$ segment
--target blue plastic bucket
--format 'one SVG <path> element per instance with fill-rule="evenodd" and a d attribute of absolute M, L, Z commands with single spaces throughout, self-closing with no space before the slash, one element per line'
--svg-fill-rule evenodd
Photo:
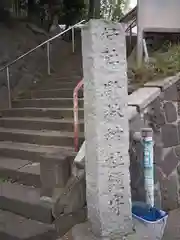
<path fill-rule="evenodd" d="M 134 202 L 132 205 L 132 213 L 134 226 L 135 230 L 137 233 L 137 235 L 141 237 L 141 239 L 155 240 L 156 239 L 162 239 L 168 216 L 169 215 L 165 212 L 154 207 L 150 207 L 148 204 L 141 202 Z"/>

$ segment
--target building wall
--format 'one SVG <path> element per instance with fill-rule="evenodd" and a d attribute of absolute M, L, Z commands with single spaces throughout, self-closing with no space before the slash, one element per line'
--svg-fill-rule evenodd
<path fill-rule="evenodd" d="M 141 66 L 142 62 L 143 54 L 143 45 L 142 41 L 143 37 L 143 31 L 145 30 L 154 31 L 169 32 L 180 32 L 180 17 L 179 13 L 180 5 L 180 1 L 178 0 L 146 0 L 138 0 L 138 11 L 137 15 L 138 19 L 137 27 L 138 25 L 137 32 L 138 37 L 137 40 L 137 62 L 138 66 Z"/>
<path fill-rule="evenodd" d="M 180 5 L 180 1 L 178 0 L 171 0 L 173 1 L 167 0 L 150 0 L 152 1 L 146 0 L 142 0 L 144 1 L 140 1 L 139 8 L 138 16 L 139 18 L 138 24 L 140 24 L 141 28 L 165 28 L 165 29 L 169 28 L 173 30 L 174 29 L 180 29 L 180 17 L 179 13 Z"/>

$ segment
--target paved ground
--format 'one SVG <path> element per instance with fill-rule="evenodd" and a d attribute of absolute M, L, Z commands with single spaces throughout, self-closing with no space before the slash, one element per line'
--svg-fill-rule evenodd
<path fill-rule="evenodd" d="M 170 212 L 166 228 L 164 234 L 164 235 L 162 240 L 180 240 L 180 209 L 178 209 Z M 62 238 L 59 240 L 73 240 L 71 233 L 72 232 L 69 232 Z"/>
<path fill-rule="evenodd" d="M 180 209 L 176 209 L 178 210 L 175 210 L 171 212 L 170 212 L 167 224 L 167 226 L 165 230 L 164 236 L 162 240 L 180 240 Z"/>
<path fill-rule="evenodd" d="M 65 236 L 57 240 L 73 240 L 72 235 L 70 230 Z"/>

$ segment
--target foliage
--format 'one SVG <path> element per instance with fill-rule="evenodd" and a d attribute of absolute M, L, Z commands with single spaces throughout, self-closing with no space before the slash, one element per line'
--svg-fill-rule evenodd
<path fill-rule="evenodd" d="M 99 17 L 103 18 L 107 20 L 114 21 L 118 21 L 123 15 L 125 11 L 126 10 L 130 0 L 89 0 L 89 18 L 99 18 Z"/>
<path fill-rule="evenodd" d="M 101 17 L 105 19 L 115 21 L 119 20 L 122 16 L 126 5 L 129 0 L 18 0 L 14 0 L 15 11 L 18 17 L 20 10 L 27 12 L 29 19 L 35 18 L 40 20 L 39 21 L 42 25 L 46 22 L 50 22 L 47 24 L 51 25 L 55 16 L 59 18 L 59 22 L 68 26 L 74 24 L 81 19 L 87 17 L 87 11 L 86 7 L 87 5 L 87 1 L 89 2 L 90 17 L 97 17 L 97 18 Z M 1 14 L 5 19 L 7 14 Z"/>
<path fill-rule="evenodd" d="M 73 24 L 79 20 L 80 18 L 81 20 L 84 13 L 85 6 L 84 1 L 85 0 L 13 0 L 14 6 L 14 13 L 15 13 L 17 17 L 21 11 L 22 10 L 27 13 L 27 15 L 31 20 L 36 18 L 37 19 L 42 23 L 46 21 L 50 23 L 51 25 L 55 16 L 57 17 L 58 16 L 60 22 L 69 25 Z M 1 12 L 0 17 L 6 18 L 6 16 L 8 12 L 4 7 L 1 1 L 0 2 L 0 8 Z M 6 12 L 6 14 L 2 14 Z"/>
<path fill-rule="evenodd" d="M 125 7 L 126 9 L 126 4 L 129 2 L 126 0 L 102 0 L 101 3 L 101 16 L 105 19 L 114 21 L 118 21 L 123 15 Z"/>
<path fill-rule="evenodd" d="M 5 2 L 0 1 L 0 22 L 2 22 L 6 24 L 8 27 L 10 24 L 10 13 L 6 8 L 5 10 L 4 3 Z"/>
<path fill-rule="evenodd" d="M 74 24 L 78 21 L 81 20 L 84 13 L 85 7 L 84 0 L 74 0 L 76 1 L 68 0 L 64 0 L 60 14 L 61 18 L 62 21 L 69 26 L 70 25 Z"/>
<path fill-rule="evenodd" d="M 141 68 L 137 68 L 131 69 L 131 74 L 132 82 L 134 82 L 140 85 L 152 80 L 156 80 L 165 77 L 174 75 L 178 72 L 180 72 L 180 45 L 178 44 L 174 44 L 168 43 L 170 44 L 163 45 L 161 49 L 161 50 L 158 51 L 153 53 L 150 62 L 147 64 L 143 64 Z M 162 49 L 166 51 L 162 52 Z"/>

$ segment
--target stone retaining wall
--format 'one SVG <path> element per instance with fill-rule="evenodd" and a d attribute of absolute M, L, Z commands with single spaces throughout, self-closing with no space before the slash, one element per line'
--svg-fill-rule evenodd
<path fill-rule="evenodd" d="M 154 144 L 155 182 L 155 200 L 156 206 L 163 208 L 161 209 L 169 210 L 177 208 L 180 202 L 180 74 L 176 75 L 176 76 L 167 78 L 161 81 L 147 83 L 144 87 L 137 90 L 129 96 L 130 132 L 130 140 L 131 176 L 132 196 L 133 200 L 144 200 L 145 194 L 144 190 L 143 171 L 143 159 L 142 144 L 139 139 L 135 139 L 134 134 L 136 132 L 140 132 L 140 129 L 144 127 L 152 127 L 154 132 L 154 138 L 155 146 Z"/>

